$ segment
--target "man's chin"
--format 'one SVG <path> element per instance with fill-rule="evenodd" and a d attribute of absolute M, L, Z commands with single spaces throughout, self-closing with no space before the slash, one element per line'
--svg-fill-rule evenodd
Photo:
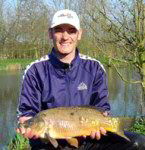
<path fill-rule="evenodd" d="M 67 55 L 71 52 L 70 51 L 65 49 L 66 50 L 62 50 L 58 52 L 62 55 Z"/>

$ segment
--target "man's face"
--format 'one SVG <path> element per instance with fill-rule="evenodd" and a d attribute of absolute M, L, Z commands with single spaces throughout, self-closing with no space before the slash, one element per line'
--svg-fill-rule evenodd
<path fill-rule="evenodd" d="M 77 41 L 81 39 L 81 37 L 82 31 L 80 30 L 78 31 L 77 29 L 70 25 L 66 24 L 61 24 L 63 25 L 59 25 L 54 28 L 50 30 L 49 35 L 50 33 L 50 38 L 53 39 L 54 46 L 57 52 L 59 52 L 59 54 L 65 55 L 75 52 L 76 47 L 77 43 Z"/>

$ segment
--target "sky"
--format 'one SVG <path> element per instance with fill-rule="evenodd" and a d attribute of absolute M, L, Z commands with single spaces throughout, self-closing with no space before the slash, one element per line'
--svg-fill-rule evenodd
<path fill-rule="evenodd" d="M 17 2 L 18 4 L 19 0 L 4 0 L 4 5 L 5 3 L 4 7 L 5 5 L 4 9 L 7 10 L 9 8 L 14 8 L 15 9 L 17 5 Z M 49 2 L 52 0 L 43 0 L 47 5 L 48 3 Z"/>

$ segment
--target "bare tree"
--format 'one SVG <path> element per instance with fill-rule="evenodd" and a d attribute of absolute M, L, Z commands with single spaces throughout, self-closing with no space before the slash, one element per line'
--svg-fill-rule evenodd
<path fill-rule="evenodd" d="M 95 40 L 98 41 L 96 45 L 103 53 L 105 55 L 110 58 L 111 58 L 112 64 L 114 65 L 113 61 L 118 61 L 125 62 L 135 67 L 141 78 L 139 81 L 133 80 L 130 81 L 126 80 L 118 70 L 117 67 L 115 67 L 121 78 L 125 81 L 129 83 L 137 83 L 141 84 L 143 90 L 142 99 L 143 101 L 145 98 L 145 35 L 145 4 L 143 0 L 116 0 L 112 1 L 108 0 L 108 5 L 107 5 L 104 0 L 100 1 L 99 5 L 93 5 L 91 9 L 88 7 L 86 12 L 88 16 L 87 17 L 91 20 L 91 24 L 87 24 L 91 28 L 94 33 L 93 37 L 95 37 Z M 105 45 L 110 47 L 112 44 L 113 54 L 112 56 L 112 54 L 109 48 L 106 52 L 103 46 L 102 48 L 101 45 Z M 90 1 L 85 0 L 86 5 L 89 6 Z M 98 43 L 99 41 L 101 44 L 100 46 Z"/>
<path fill-rule="evenodd" d="M 3 16 L 4 17 L 3 13 L 4 5 L 4 0 L 0 0 L 0 44 L 1 50 L 0 48 L 2 54 L 4 44 L 5 42 L 5 38 L 4 31 L 5 29 L 4 20 Z"/>
<path fill-rule="evenodd" d="M 1 0 L 0 3 L 1 10 L 0 15 L 0 45 L 1 53 L 1 57 L 8 57 L 9 54 L 8 53 L 7 48 L 9 44 L 9 42 L 13 43 L 12 40 L 14 38 L 15 34 L 14 30 L 17 20 L 15 16 L 13 11 L 12 10 L 12 6 L 7 2 L 9 1 L 5 1 Z M 11 49 L 12 45 L 11 43 L 11 47 L 10 47 Z"/>
<path fill-rule="evenodd" d="M 45 51 L 49 44 L 48 41 L 48 25 L 50 21 L 48 16 L 51 15 L 51 10 L 44 4 L 43 0 L 30 0 L 32 1 L 26 0 L 19 0 L 19 4 L 17 6 L 17 17 L 19 21 L 18 22 L 17 26 L 17 30 L 19 34 L 17 36 L 16 41 L 19 48 L 23 53 L 19 53 L 21 54 L 21 57 L 40 57 L 40 55 L 44 55 Z"/>

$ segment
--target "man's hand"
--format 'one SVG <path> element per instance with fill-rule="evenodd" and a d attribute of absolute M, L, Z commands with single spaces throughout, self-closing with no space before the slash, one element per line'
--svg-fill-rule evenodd
<path fill-rule="evenodd" d="M 106 130 L 102 127 L 100 127 L 100 130 L 96 132 L 91 132 L 90 138 L 91 137 L 93 139 L 100 140 L 101 136 L 102 135 L 106 135 Z"/>
<path fill-rule="evenodd" d="M 106 135 L 107 131 L 102 127 L 100 127 L 100 130 L 96 132 L 93 132 L 92 130 L 90 137 L 93 139 L 100 140 L 101 136 L 102 135 Z M 107 117 L 108 116 L 108 112 L 104 112 L 103 115 Z M 83 137 L 86 138 L 86 136 Z"/>
<path fill-rule="evenodd" d="M 92 132 L 90 136 L 93 140 L 94 139 L 100 140 L 101 136 L 102 135 L 106 135 L 107 131 L 102 127 L 100 127 L 100 130 L 96 132 Z M 106 117 L 108 116 L 108 112 L 107 111 L 102 114 Z"/>
<path fill-rule="evenodd" d="M 23 134 L 25 138 L 30 138 L 31 140 L 31 138 L 35 139 L 39 138 L 39 136 L 32 133 L 31 129 L 30 128 L 24 129 L 26 128 L 17 128 L 16 131 L 18 133 Z M 24 117 L 20 117 L 19 121 L 21 122 L 19 123 L 23 123 L 27 120 L 33 117 L 28 117 L 22 116 Z"/>

